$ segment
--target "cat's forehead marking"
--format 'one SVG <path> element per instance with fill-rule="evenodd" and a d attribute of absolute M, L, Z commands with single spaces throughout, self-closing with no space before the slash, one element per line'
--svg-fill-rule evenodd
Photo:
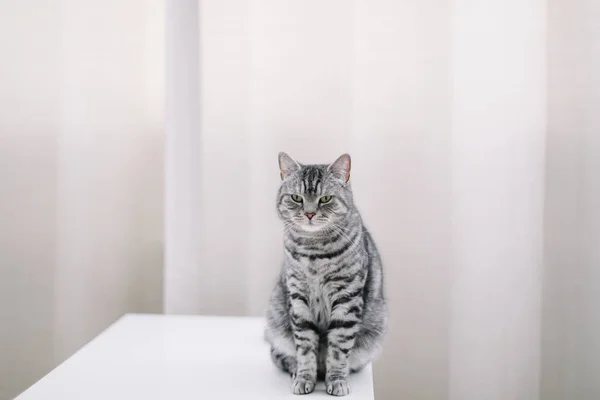
<path fill-rule="evenodd" d="M 302 184 L 303 193 L 309 195 L 319 195 L 319 189 L 323 190 L 322 189 L 322 183 L 325 169 L 324 166 L 318 165 L 307 165 L 309 166 L 304 166 L 300 172 L 301 176 L 300 176 Z"/>

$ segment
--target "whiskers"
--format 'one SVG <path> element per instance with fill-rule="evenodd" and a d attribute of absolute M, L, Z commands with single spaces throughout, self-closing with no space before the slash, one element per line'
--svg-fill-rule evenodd
<path fill-rule="evenodd" d="M 358 253 L 363 251 L 363 250 L 361 246 L 357 245 L 357 241 L 352 239 L 347 235 L 342 227 L 331 221 L 329 223 L 331 228 L 333 232 L 337 233 L 343 236 L 344 239 L 349 243 L 350 243 L 350 247 L 353 248 L 354 255 L 361 255 Z M 359 236 L 361 235 L 357 235 L 357 239 Z"/>
<path fill-rule="evenodd" d="M 293 230 L 297 230 L 297 224 L 291 221 L 283 221 L 283 232 L 284 234 L 288 233 Z"/>

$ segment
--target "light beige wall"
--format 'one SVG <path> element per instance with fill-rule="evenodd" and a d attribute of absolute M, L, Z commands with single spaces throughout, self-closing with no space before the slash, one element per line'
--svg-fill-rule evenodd
<path fill-rule="evenodd" d="M 600 2 L 593 0 L 577 0 L 571 1 L 549 0 L 549 89 L 547 166 L 545 230 L 546 238 L 545 255 L 543 339 L 542 352 L 543 363 L 541 387 L 543 400 L 580 399 L 584 400 L 600 398 L 600 382 L 597 377 L 600 370 L 600 248 L 598 241 L 600 230 L 600 73 Z"/>
<path fill-rule="evenodd" d="M 126 311 L 159 312 L 162 308 L 162 182 L 163 15 L 163 1 L 39 1 L 33 2 L 4 2 L 0 16 L 0 245 L 0 400 L 10 399 L 34 382 Z"/>

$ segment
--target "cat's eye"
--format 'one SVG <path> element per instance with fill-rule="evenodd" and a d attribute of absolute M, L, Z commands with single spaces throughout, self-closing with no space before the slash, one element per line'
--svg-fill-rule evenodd
<path fill-rule="evenodd" d="M 301 196 L 296 194 L 292 194 L 291 196 L 292 200 L 298 203 L 302 203 L 303 200 Z"/>
<path fill-rule="evenodd" d="M 320 201 L 321 204 L 329 203 L 332 200 L 333 196 L 328 195 L 326 196 L 322 196 L 319 201 Z"/>

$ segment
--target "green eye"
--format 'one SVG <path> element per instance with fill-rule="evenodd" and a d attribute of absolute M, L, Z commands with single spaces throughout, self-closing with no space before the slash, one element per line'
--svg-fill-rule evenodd
<path fill-rule="evenodd" d="M 302 197 L 301 196 L 296 194 L 292 194 L 291 196 L 292 200 L 298 203 L 302 203 L 303 201 Z"/>
<path fill-rule="evenodd" d="M 324 196 L 320 198 L 320 203 L 324 204 L 330 202 L 332 200 L 333 196 L 327 195 L 329 196 Z"/>

